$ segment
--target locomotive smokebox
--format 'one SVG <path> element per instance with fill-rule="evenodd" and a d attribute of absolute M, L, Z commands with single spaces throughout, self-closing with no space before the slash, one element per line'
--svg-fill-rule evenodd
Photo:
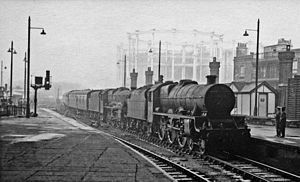
<path fill-rule="evenodd" d="M 208 75 L 206 76 L 207 80 L 207 85 L 214 84 L 216 83 L 216 80 L 217 76 L 215 75 Z"/>

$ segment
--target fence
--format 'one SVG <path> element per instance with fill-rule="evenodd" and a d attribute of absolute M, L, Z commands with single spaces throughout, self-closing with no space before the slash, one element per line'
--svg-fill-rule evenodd
<path fill-rule="evenodd" d="M 8 105 L 4 105 L 6 106 L 0 106 L 0 117 L 5 116 L 25 116 L 26 112 L 26 107 L 24 106 Z"/>

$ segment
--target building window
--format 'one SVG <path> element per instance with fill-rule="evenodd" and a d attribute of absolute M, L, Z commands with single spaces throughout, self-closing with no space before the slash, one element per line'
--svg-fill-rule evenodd
<path fill-rule="evenodd" d="M 293 74 L 297 74 L 298 67 L 298 63 L 297 60 L 293 62 L 293 71 L 292 69 Z M 300 74 L 299 72 L 298 74 Z"/>
<path fill-rule="evenodd" d="M 261 68 L 262 78 L 266 78 L 266 74 L 267 72 L 266 67 L 263 67 Z"/>
<path fill-rule="evenodd" d="M 240 68 L 240 77 L 245 77 L 245 68 L 243 64 Z"/>

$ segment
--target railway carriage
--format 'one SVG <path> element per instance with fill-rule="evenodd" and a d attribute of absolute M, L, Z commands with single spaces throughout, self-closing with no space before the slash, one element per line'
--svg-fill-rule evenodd
<path fill-rule="evenodd" d="M 79 91 L 72 91 L 65 95 L 64 100 L 65 104 L 77 111 L 94 113 L 98 112 L 99 121 L 104 121 L 116 126 L 120 126 L 150 135 L 157 136 L 161 141 L 165 140 L 171 144 L 176 144 L 181 148 L 187 148 L 192 151 L 196 148 L 202 153 L 208 152 L 213 152 L 217 150 L 227 150 L 238 149 L 246 143 L 250 137 L 250 130 L 248 129 L 243 116 L 232 116 L 230 113 L 234 106 L 235 102 L 235 97 L 233 92 L 226 84 L 215 84 L 215 76 L 207 76 L 207 84 L 199 85 L 197 82 L 189 80 L 181 80 L 179 83 L 170 81 L 153 85 L 148 85 L 134 90 L 130 90 L 122 87 L 114 89 L 109 89 L 94 91 L 87 90 Z"/>
<path fill-rule="evenodd" d="M 88 109 L 88 96 L 87 96 L 90 91 L 89 89 L 85 90 L 75 90 L 70 92 L 69 95 L 69 100 L 68 98 L 69 103 L 69 107 L 74 110 L 78 113 L 86 113 Z"/>
<path fill-rule="evenodd" d="M 68 107 L 69 105 L 69 96 L 70 92 L 67 92 L 63 94 L 63 103 L 65 107 Z"/>

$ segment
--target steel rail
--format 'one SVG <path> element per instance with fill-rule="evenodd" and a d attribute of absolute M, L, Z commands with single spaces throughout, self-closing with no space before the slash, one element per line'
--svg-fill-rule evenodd
<path fill-rule="evenodd" d="M 246 178 L 249 179 L 256 181 L 264 182 L 268 182 L 270 181 L 266 179 L 254 174 L 242 169 L 241 168 L 234 165 L 230 163 L 225 161 L 209 155 L 205 156 L 205 159 L 209 161 L 209 162 L 213 162 L 219 164 L 217 165 L 222 165 L 222 167 L 229 170 L 241 175 Z"/>
<path fill-rule="evenodd" d="M 300 176 L 290 173 L 274 167 L 258 162 L 248 158 L 237 155 L 234 155 L 233 157 L 243 160 L 258 166 L 266 169 L 269 171 L 271 171 L 275 173 L 276 174 L 278 174 L 289 179 L 297 181 L 300 181 Z"/>
<path fill-rule="evenodd" d="M 127 141 L 115 136 L 114 137 L 114 138 L 130 147 L 146 156 L 149 160 L 150 157 L 154 163 L 158 164 L 158 166 L 162 169 L 176 181 L 198 181 L 209 182 L 210 180 L 203 174 L 199 174 L 199 172 L 194 172 L 184 167 L 169 160 L 150 151 L 140 147 Z"/>

